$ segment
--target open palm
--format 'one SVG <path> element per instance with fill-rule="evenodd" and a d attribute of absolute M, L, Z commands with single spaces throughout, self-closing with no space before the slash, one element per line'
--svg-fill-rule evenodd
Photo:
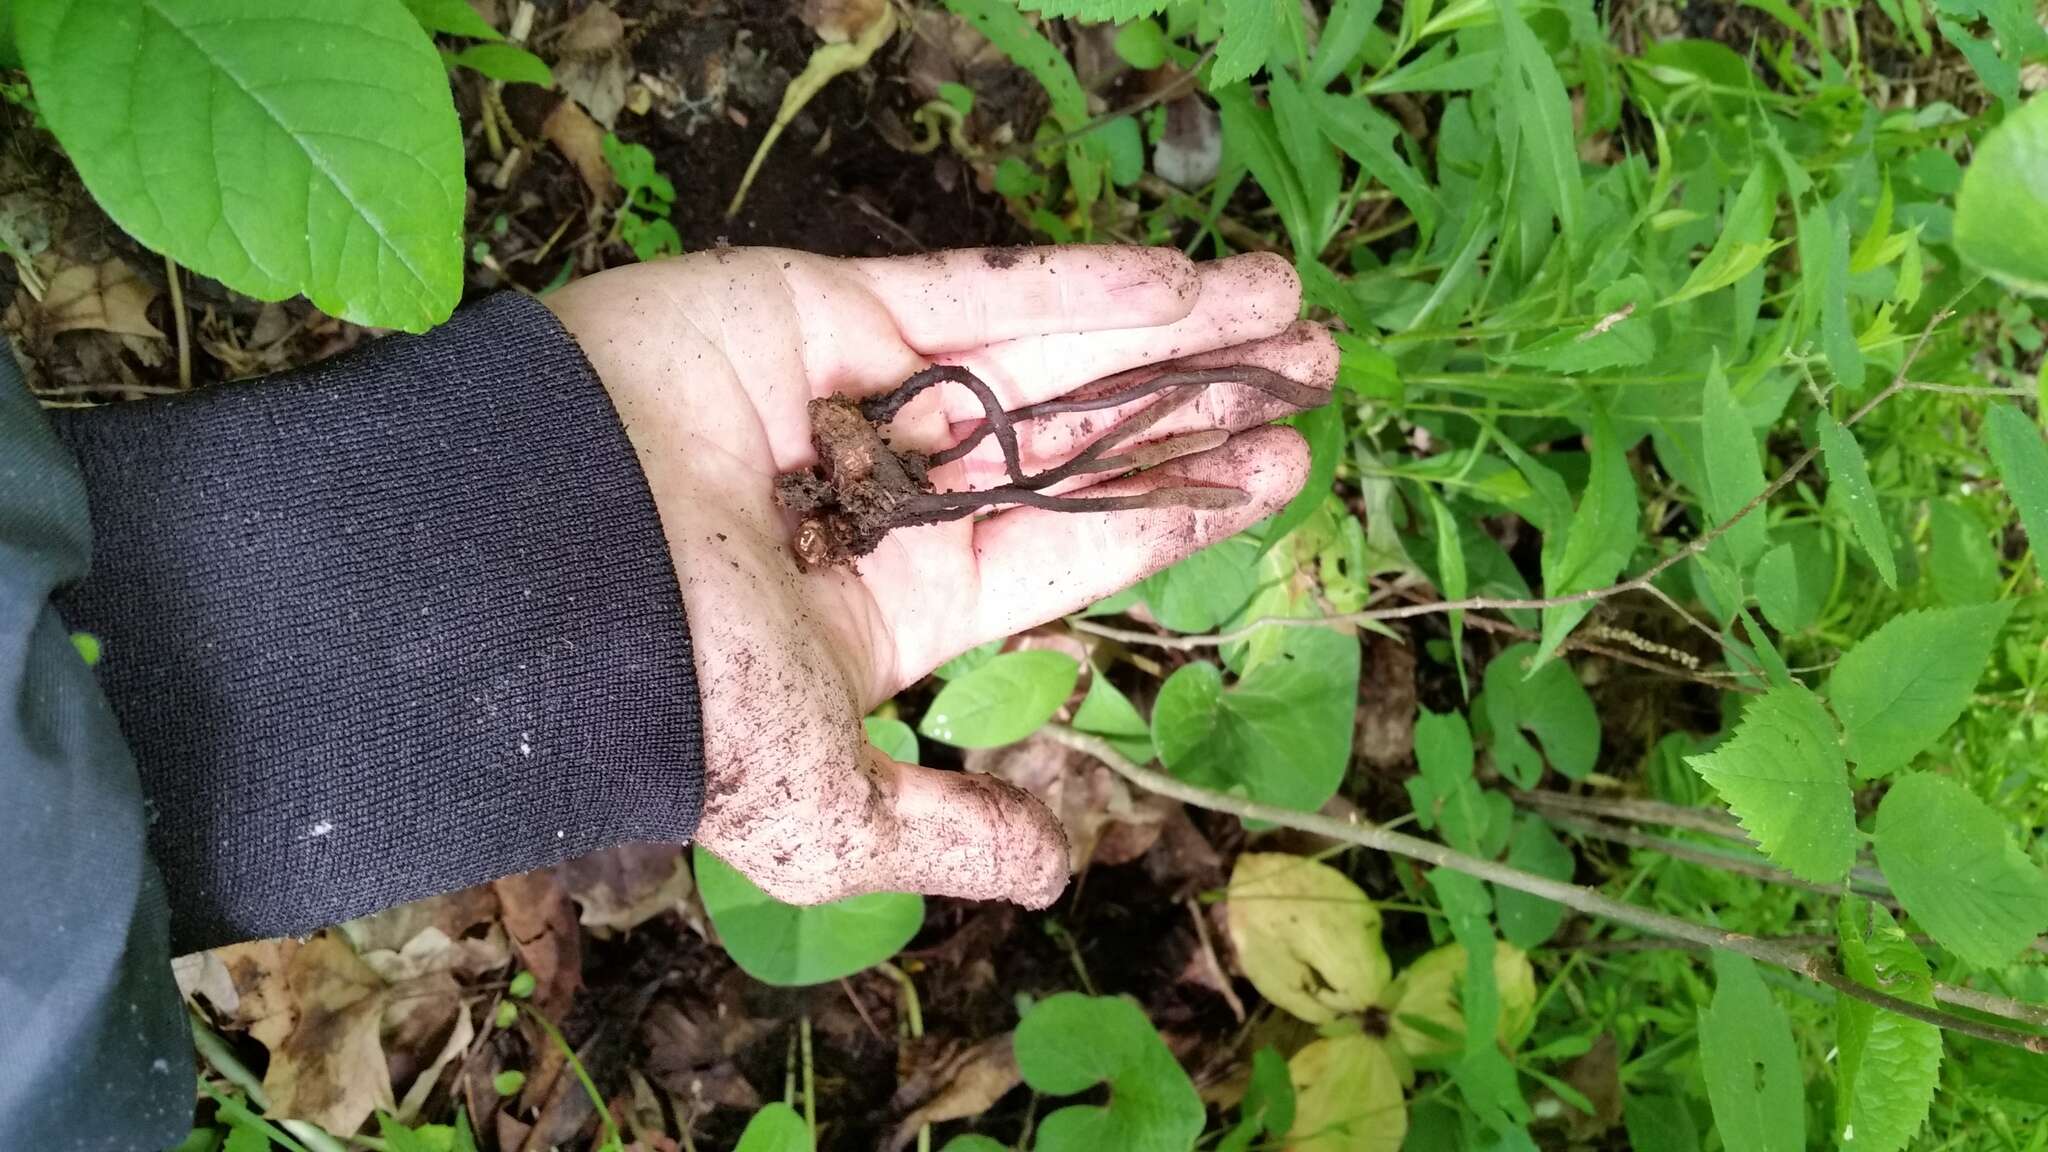
<path fill-rule="evenodd" d="M 1018 507 L 986 518 L 895 531 L 852 568 L 800 572 L 789 547 L 790 519 L 773 499 L 776 476 L 814 462 L 806 404 L 817 395 L 875 396 L 935 361 L 970 367 L 1011 409 L 1064 395 L 1109 375 L 1167 361 L 1193 367 L 1259 366 L 1321 388 L 1333 379 L 1337 355 L 1322 330 L 1296 322 L 1300 287 L 1283 260 L 1250 255 L 1196 267 L 1169 249 L 1072 248 L 966 251 L 891 260 L 835 260 L 775 249 L 728 250 L 608 272 L 570 285 L 547 300 L 585 350 L 614 400 L 648 477 L 680 577 L 699 679 L 707 784 L 698 840 L 782 900 L 807 904 L 885 888 L 1047 905 L 1065 885 L 1067 853 L 1056 819 L 1033 799 L 989 777 L 899 765 L 865 742 L 859 720 L 867 711 L 954 655 L 1089 604 L 1276 511 L 1303 483 L 1307 451 L 1292 430 L 1263 426 L 1289 409 L 1263 392 L 1221 383 L 1146 433 L 1149 440 L 1207 428 L 1238 432 L 1221 446 L 1144 474 L 1089 485 L 1090 496 L 1192 482 L 1243 489 L 1246 503 L 1220 512 L 1173 507 L 1081 515 Z M 915 399 L 891 425 L 893 443 L 930 451 L 952 445 L 980 419 L 981 407 L 966 390 L 945 384 Z M 1023 463 L 1033 472 L 1065 460 L 1118 418 L 1094 411 L 1034 421 L 1019 430 Z M 995 444 L 987 440 L 971 455 L 932 471 L 940 489 L 991 488 L 1005 475 Z"/>

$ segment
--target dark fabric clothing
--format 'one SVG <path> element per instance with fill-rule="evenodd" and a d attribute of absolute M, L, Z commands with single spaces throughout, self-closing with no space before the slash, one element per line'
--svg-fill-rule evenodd
<path fill-rule="evenodd" d="M 485 300 L 426 337 L 395 337 L 301 372 L 170 399 L 51 414 L 75 472 L 18 386 L 0 388 L 0 698 L 21 702 L 0 724 L 0 876 L 29 883 L 0 904 L 0 1148 L 147 1148 L 177 1141 L 191 1112 L 190 1056 L 167 966 L 168 955 L 241 939 L 286 935 L 632 840 L 687 841 L 703 796 L 700 719 L 680 592 L 650 492 L 602 384 L 549 311 L 526 297 Z M 60 991 L 110 1021 L 138 1012 L 152 1025 L 125 1048 L 82 1034 L 54 1054 L 51 1037 L 13 1026 Z M 161 1062 L 177 1125 L 108 1106 L 107 1084 L 137 1085 Z M 99 638 L 98 695 L 65 627 Z M 42 605 L 54 587 L 62 622 Z"/>

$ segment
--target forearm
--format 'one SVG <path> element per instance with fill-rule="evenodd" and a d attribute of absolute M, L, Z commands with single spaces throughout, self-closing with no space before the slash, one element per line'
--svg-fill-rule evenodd
<path fill-rule="evenodd" d="M 383 340 L 355 355 L 298 373 L 176 399 L 71 413 L 58 426 L 85 474 L 95 535 L 91 575 L 59 603 L 69 625 L 98 635 L 105 653 L 97 672 L 135 754 L 153 814 L 148 843 L 168 882 L 175 950 L 291 933 L 626 841 L 688 839 L 703 789 L 694 669 L 674 572 L 646 484 L 602 388 L 570 338 L 537 302 L 505 295 L 472 308 L 432 336 Z"/>

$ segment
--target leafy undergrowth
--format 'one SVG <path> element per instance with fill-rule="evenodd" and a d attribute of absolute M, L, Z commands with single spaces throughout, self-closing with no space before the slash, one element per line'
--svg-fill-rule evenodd
<path fill-rule="evenodd" d="M 2048 34 L 2021 0 L 1697 3 L 1057 0 L 924 0 L 901 11 L 898 37 L 795 113 L 734 221 L 722 209 L 817 40 L 775 4 L 582 6 L 522 30 L 508 13 L 479 29 L 421 0 L 451 57 L 469 142 L 468 288 L 540 287 L 607 264 L 753 239 L 858 253 L 1024 237 L 1287 253 L 1344 351 L 1337 402 L 1295 420 L 1315 452 L 1311 485 L 1282 515 L 1073 618 L 961 658 L 869 720 L 870 738 L 900 759 L 997 773 L 1045 798 L 1068 824 L 1081 877 L 1048 914 L 884 894 L 802 911 L 781 906 L 711 859 L 639 847 L 390 912 L 301 941 L 257 943 L 181 961 L 206 1071 L 196 1150 L 538 1148 L 1358 1149 L 2039 1148 L 2048 1109 L 2044 741 L 2048 619 L 2034 542 L 2048 531 L 2048 450 L 2039 431 L 2048 217 Z M 256 305 L 196 277 L 172 315 L 145 256 L 43 203 L 62 167 L 26 149 L 0 163 L 15 334 L 53 403 L 171 388 L 170 332 L 192 335 L 200 381 L 314 359 L 361 335 L 298 305 Z M 476 55 L 510 27 L 553 66 L 551 93 Z"/>

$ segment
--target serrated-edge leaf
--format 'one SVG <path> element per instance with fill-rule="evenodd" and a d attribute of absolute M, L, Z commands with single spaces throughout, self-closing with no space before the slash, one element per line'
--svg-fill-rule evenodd
<path fill-rule="evenodd" d="M 1749 702 L 1734 735 L 1712 753 L 1688 757 L 1686 762 L 1713 786 L 1772 862 L 1815 883 L 1837 883 L 1847 876 L 1855 851 L 1854 808 L 1844 758 L 1837 741 L 1834 723 L 1813 693 L 1795 682 L 1774 688 Z"/>
<path fill-rule="evenodd" d="M 2048 546 L 2048 445 L 2044 445 L 2040 430 L 2016 408 L 2007 404 L 1993 404 L 1987 418 L 1987 447 L 2026 528 L 2030 542 L 2038 553 Z"/>
<path fill-rule="evenodd" d="M 1847 996 L 1837 997 L 1837 1138 L 1841 1147 L 1856 1152 L 1900 1152 L 1926 1121 L 1938 1082 L 1943 1040 L 1937 1027 Z M 1925 1007 L 1934 1007 L 1932 974 L 1926 959 L 1882 907 L 1850 896 L 1837 909 L 1843 973 L 1865 986 Z"/>
<path fill-rule="evenodd" d="M 966 20 L 1005 56 L 1034 77 L 1047 92 L 1053 117 L 1063 131 L 1073 132 L 1089 120 L 1087 98 L 1069 61 L 1018 9 L 1013 0 L 944 0 L 947 9 Z"/>
<path fill-rule="evenodd" d="M 1870 481 L 1863 451 L 1851 433 L 1828 413 L 1821 412 L 1816 423 L 1830 482 L 1842 488 L 1843 503 L 1849 515 L 1854 536 L 1874 564 L 1887 588 L 1896 589 L 1898 585 L 1895 559 L 1874 488 Z"/>
<path fill-rule="evenodd" d="M 1904 766 L 1945 732 L 1962 714 L 1991 657 L 1998 636 L 2013 606 L 2009 601 L 1977 606 L 1920 610 L 1895 616 L 1844 654 L 1830 675 L 1827 694 L 1847 733 L 1847 756 L 1856 763 L 1859 778 L 1874 779 Z"/>
<path fill-rule="evenodd" d="M 1942 946 L 1968 962 L 1986 967 L 2007 964 L 2048 927 L 2048 875 L 2012 842 L 2005 820 L 1961 784 L 1925 771 L 1900 777 L 1880 803 L 1876 820 L 1877 860 L 1902 907 Z"/>

